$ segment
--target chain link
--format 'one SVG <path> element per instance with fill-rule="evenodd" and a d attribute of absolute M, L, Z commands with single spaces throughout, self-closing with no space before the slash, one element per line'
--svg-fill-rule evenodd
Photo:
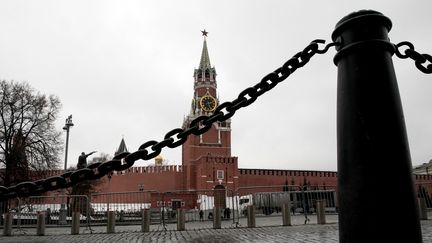
<path fill-rule="evenodd" d="M 73 186 L 83 181 L 99 179 L 106 175 L 110 175 L 114 171 L 123 171 L 133 166 L 135 161 L 140 159 L 149 160 L 159 155 L 164 147 L 174 148 L 183 144 L 187 139 L 189 135 L 200 135 L 208 131 L 214 122 L 222 122 L 232 117 L 237 110 L 248 106 L 257 100 L 258 97 L 272 89 L 299 68 L 304 66 L 316 54 L 323 54 L 327 52 L 329 48 L 336 45 L 336 43 L 327 44 L 323 49 L 319 50 L 319 44 L 325 44 L 325 40 L 314 40 L 302 51 L 299 52 L 274 71 L 265 76 L 259 83 L 240 92 L 237 98 L 232 101 L 225 102 L 219 105 L 211 116 L 207 116 L 203 115 L 196 118 L 192 121 L 187 129 L 177 128 L 170 131 L 165 135 L 163 140 L 159 142 L 154 140 L 148 141 L 141 145 L 137 151 L 132 153 L 127 152 L 119 154 L 109 161 L 102 163 L 91 164 L 85 168 L 65 173 L 59 176 L 55 176 L 33 182 L 23 182 L 11 187 L 0 186 L 0 198 L 24 197 Z"/>
<path fill-rule="evenodd" d="M 424 73 L 428 74 L 432 73 L 432 56 L 428 54 L 420 54 L 419 52 L 415 51 L 414 45 L 406 40 L 395 45 L 396 49 L 396 54 L 399 58 L 403 59 L 410 58 L 415 61 L 415 64 L 418 69 Z"/>

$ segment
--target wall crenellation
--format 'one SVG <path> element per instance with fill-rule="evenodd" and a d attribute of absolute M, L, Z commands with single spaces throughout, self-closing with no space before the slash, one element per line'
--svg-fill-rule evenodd
<path fill-rule="evenodd" d="M 183 173 L 183 172 L 186 168 L 186 166 L 180 165 L 156 165 L 158 166 L 152 165 L 148 165 L 150 166 L 144 166 L 132 167 L 124 171 L 122 171 L 114 172 L 114 175 L 121 175 L 131 173 L 143 174 L 144 173 Z"/>
<path fill-rule="evenodd" d="M 243 169 L 239 168 L 239 174 L 242 175 L 249 175 L 278 176 L 305 176 L 326 177 L 335 177 L 337 176 L 337 172 L 329 171 L 311 171 L 289 170 L 284 170 L 262 169 Z"/>

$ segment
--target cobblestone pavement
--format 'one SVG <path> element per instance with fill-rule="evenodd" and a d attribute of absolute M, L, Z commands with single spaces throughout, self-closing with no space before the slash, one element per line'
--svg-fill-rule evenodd
<path fill-rule="evenodd" d="M 68 234 L 41 236 L 30 235 L 0 236 L 0 242 L 10 243 L 13 242 L 33 242 L 37 243 L 50 242 L 55 242 L 59 243 L 68 242 L 114 242 L 118 243 L 127 242 L 190 242 L 194 243 L 207 242 L 218 242 L 222 243 L 235 242 L 286 242 L 299 243 L 338 242 L 338 226 L 334 223 L 323 225 L 312 224 L 308 225 L 262 227 L 254 228 L 227 228 L 218 230 L 210 229 L 200 229 L 181 231 L 168 230 L 166 231 L 152 231 L 148 233 L 133 232 L 112 234 L 100 233 L 73 235 Z M 432 242 L 432 220 L 422 221 L 423 239 L 425 243 Z"/>

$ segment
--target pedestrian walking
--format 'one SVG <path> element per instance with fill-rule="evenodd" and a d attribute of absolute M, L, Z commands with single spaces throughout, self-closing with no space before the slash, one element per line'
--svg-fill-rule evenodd
<path fill-rule="evenodd" d="M 199 214 L 200 221 L 203 221 L 203 218 L 204 214 L 202 210 L 201 211 L 200 209 Z"/>

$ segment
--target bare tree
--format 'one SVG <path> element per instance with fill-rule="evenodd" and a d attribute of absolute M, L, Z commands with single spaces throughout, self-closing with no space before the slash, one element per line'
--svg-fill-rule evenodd
<path fill-rule="evenodd" d="M 53 95 L 48 96 L 35 91 L 28 83 L 24 82 L 4 81 L 0 81 L 0 163 L 3 173 L 0 173 L 0 178 L 4 186 L 9 186 L 25 180 L 34 179 L 34 175 L 39 174 L 34 172 L 39 172 L 57 167 L 59 162 L 58 155 L 62 149 L 61 136 L 61 132 L 56 130 L 54 124 L 61 106 L 59 98 Z"/>

